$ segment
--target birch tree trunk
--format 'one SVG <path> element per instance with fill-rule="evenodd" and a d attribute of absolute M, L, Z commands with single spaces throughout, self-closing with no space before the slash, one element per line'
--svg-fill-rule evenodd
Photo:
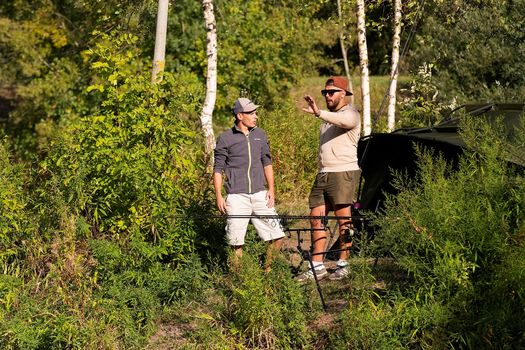
<path fill-rule="evenodd" d="M 348 82 L 350 91 L 353 92 L 353 86 L 348 62 L 346 44 L 345 46 L 344 38 L 344 34 L 342 28 L 339 32 L 339 40 L 344 64 L 345 72 Z M 341 0 L 337 0 L 337 7 L 339 20 L 341 24 L 345 24 L 342 16 L 341 4 Z M 351 104 L 353 105 L 354 103 L 354 95 L 351 95 L 349 98 Z"/>
<path fill-rule="evenodd" d="M 217 38 L 215 17 L 214 15 L 213 0 L 204 0 L 202 1 L 207 37 L 207 56 L 208 60 L 207 65 L 207 72 L 206 95 L 200 119 L 202 128 L 205 138 L 205 155 L 209 171 L 213 165 L 213 152 L 215 145 L 215 139 L 212 121 L 213 112 L 216 99 L 217 87 Z"/>
<path fill-rule="evenodd" d="M 370 96 L 368 62 L 368 57 L 366 37 L 365 14 L 365 4 L 364 0 L 357 0 L 357 21 L 358 43 L 360 64 L 361 76 L 361 91 L 363 115 L 363 128 L 365 136 L 370 135 L 371 130 Z"/>
<path fill-rule="evenodd" d="M 159 0 L 158 5 L 156 32 L 155 44 L 154 53 L 152 73 L 152 83 L 154 84 L 158 82 L 157 74 L 164 70 L 165 62 L 165 58 L 166 36 L 167 29 L 168 11 L 169 0 Z"/>
<path fill-rule="evenodd" d="M 401 0 L 394 0 L 394 28 L 393 43 L 391 65 L 391 76 L 389 90 L 389 94 L 388 117 L 387 122 L 388 128 L 388 132 L 393 131 L 395 127 L 396 97 L 398 73 L 400 43 L 401 21 L 401 16 L 402 4 Z"/>

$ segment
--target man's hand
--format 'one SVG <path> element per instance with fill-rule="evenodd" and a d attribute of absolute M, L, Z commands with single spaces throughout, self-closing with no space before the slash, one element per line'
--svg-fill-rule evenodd
<path fill-rule="evenodd" d="M 270 208 L 274 207 L 275 203 L 275 195 L 273 190 L 268 190 L 266 196 L 267 203 L 267 207 Z"/>
<path fill-rule="evenodd" d="M 226 204 L 224 199 L 222 195 L 223 194 L 219 194 L 218 196 L 217 194 L 216 201 L 218 209 L 222 214 L 226 214 Z"/>
<path fill-rule="evenodd" d="M 214 172 L 213 177 L 213 182 L 216 195 L 216 200 L 217 206 L 220 212 L 224 214 L 226 213 L 226 204 L 221 191 L 223 179 L 222 177 L 222 173 L 218 172 Z"/>
<path fill-rule="evenodd" d="M 308 107 L 307 108 L 303 108 L 302 110 L 307 113 L 313 114 L 317 116 L 321 115 L 320 114 L 320 110 L 316 104 L 315 100 L 309 95 L 305 95 L 304 98 L 307 103 L 308 103 Z"/>

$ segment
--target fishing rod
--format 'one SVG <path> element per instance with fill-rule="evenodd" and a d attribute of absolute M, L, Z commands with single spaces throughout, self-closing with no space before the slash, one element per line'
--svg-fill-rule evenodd
<path fill-rule="evenodd" d="M 324 222 L 328 222 L 330 220 L 343 220 L 363 222 L 370 220 L 370 219 L 360 215 L 339 216 L 333 215 L 317 215 L 319 216 L 311 215 L 260 215 L 255 214 L 243 215 L 244 214 L 236 215 L 229 215 L 225 214 L 217 215 L 207 215 L 197 214 L 193 215 L 192 214 L 188 215 L 173 215 L 169 218 L 180 219 L 196 218 L 199 219 L 265 219 L 270 219 L 284 221 L 286 222 L 290 220 L 312 220 L 316 219 L 321 220 Z"/>

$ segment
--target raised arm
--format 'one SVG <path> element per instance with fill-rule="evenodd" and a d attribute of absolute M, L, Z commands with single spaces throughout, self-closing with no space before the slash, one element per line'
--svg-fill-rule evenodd
<path fill-rule="evenodd" d="M 349 108 L 342 113 L 326 111 L 327 110 L 321 110 L 319 114 L 319 118 L 327 122 L 335 125 L 342 128 L 347 129 L 352 129 L 357 127 L 360 123 L 360 116 L 358 111 L 353 108 Z"/>

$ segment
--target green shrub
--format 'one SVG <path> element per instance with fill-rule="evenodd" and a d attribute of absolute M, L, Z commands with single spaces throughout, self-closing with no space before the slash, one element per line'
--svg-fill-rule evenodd
<path fill-rule="evenodd" d="M 75 213 L 83 216 L 92 227 L 91 231 L 124 240 L 133 250 L 146 259 L 157 259 L 168 256 L 175 261 L 185 260 L 185 253 L 193 251 L 194 232 L 189 221 L 174 221 L 169 217 L 183 213 L 188 205 L 197 200 L 200 189 L 199 173 L 203 171 L 199 157 L 201 149 L 193 145 L 197 135 L 188 119 L 198 108 L 200 91 L 195 77 L 185 75 L 176 77 L 165 73 L 161 83 L 154 85 L 150 83 L 149 73 L 142 70 L 136 73 L 133 51 L 126 48 L 135 42 L 136 38 L 125 34 L 115 39 L 109 38 L 87 54 L 92 56 L 92 67 L 99 77 L 89 89 L 95 101 L 99 101 L 100 105 L 79 120 L 64 126 L 59 138 L 52 141 L 49 156 L 42 164 L 42 171 L 45 176 L 52 176 L 56 185 L 52 194 L 62 197 Z M 140 242 L 154 243 L 146 246 Z"/>
<path fill-rule="evenodd" d="M 453 346 L 477 348 L 489 346 L 501 347 L 523 346 L 522 332 L 517 329 L 523 329 L 525 284 L 516 269 L 520 268 L 519 264 L 513 266 L 510 262 L 522 258 L 523 250 L 521 242 L 523 235 L 525 182 L 522 171 L 505 160 L 509 146 L 505 139 L 502 127 L 497 123 L 489 125 L 467 120 L 464 125 L 464 138 L 472 151 L 467 151 L 458 164 L 457 169 L 426 152 L 420 152 L 419 177 L 411 182 L 399 180 L 398 185 L 400 192 L 396 197 L 389 197 L 384 216 L 377 220 L 382 230 L 376 238 L 376 244 L 389 251 L 397 261 L 413 278 L 413 284 L 403 291 L 403 296 L 414 301 L 415 311 L 427 309 L 433 304 L 441 305 L 439 313 L 451 316 L 443 319 L 438 323 L 443 332 L 435 336 L 445 343 Z M 420 326 L 424 329 L 437 325 L 428 317 L 428 324 L 423 321 Z M 414 341 L 420 345 L 439 340 L 434 338 L 429 342 L 418 336 Z"/>
<path fill-rule="evenodd" d="M 412 299 L 405 298 L 396 293 L 377 300 L 367 298 L 358 300 L 342 313 L 339 319 L 339 328 L 330 334 L 330 340 L 331 348 L 344 349 L 396 349 L 419 348 L 426 349 L 449 348 L 448 339 L 442 339 L 443 326 L 453 314 L 441 305 L 440 301 L 430 300 L 423 304 L 419 303 Z"/>
<path fill-rule="evenodd" d="M 23 164 L 12 161 L 8 143 L 4 140 L 0 140 L 0 271 L 7 274 L 13 274 L 19 276 L 23 275 L 25 266 L 24 261 L 26 257 L 30 254 L 31 247 L 36 244 L 37 246 L 38 238 L 36 232 L 35 218 L 31 211 L 31 200 L 26 191 L 29 181 L 28 170 Z"/>
<path fill-rule="evenodd" d="M 265 274 L 259 263 L 258 254 L 244 254 L 238 272 L 232 274 L 231 284 L 226 291 L 229 295 L 229 306 L 224 321 L 229 321 L 229 332 L 237 337 L 248 346 L 259 348 L 300 348 L 307 344 L 309 336 L 306 326 L 306 319 L 305 314 L 308 304 L 305 293 L 297 283 L 293 281 L 288 266 L 284 263 L 274 263 L 271 273 Z"/>
<path fill-rule="evenodd" d="M 26 181 L 28 171 L 12 162 L 4 145 L 0 146 L 2 215 L 9 219 L 0 221 L 0 243 L 2 247 L 2 268 L 11 274 L 0 276 L 0 347 L 10 349 L 24 348 L 35 349 L 140 348 L 155 330 L 155 324 L 166 307 L 201 295 L 205 284 L 203 268 L 194 254 L 196 234 L 200 224 L 191 214 L 197 212 L 208 200 L 201 197 L 209 185 L 199 178 L 204 169 L 200 160 L 203 151 L 194 141 L 200 139 L 191 120 L 199 107 L 200 86 L 194 76 L 165 74 L 161 83 L 152 86 L 148 72 L 144 71 L 132 48 L 136 38 L 124 34 L 118 37 L 100 36 L 99 46 L 89 53 L 95 74 L 89 97 L 94 107 L 79 118 L 71 118 L 60 125 L 34 178 Z"/>

